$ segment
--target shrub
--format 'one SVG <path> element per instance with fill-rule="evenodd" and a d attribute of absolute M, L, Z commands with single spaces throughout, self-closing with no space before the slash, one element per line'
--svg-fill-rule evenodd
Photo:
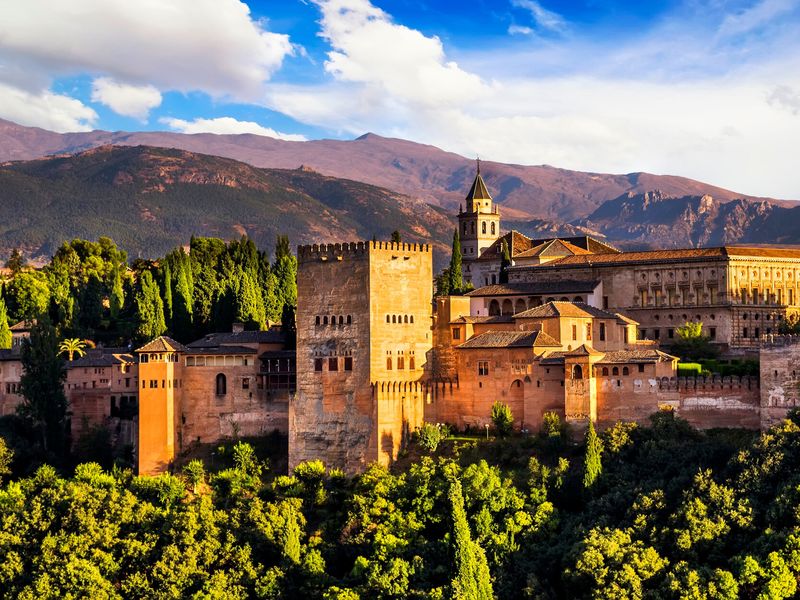
<path fill-rule="evenodd" d="M 415 433 L 418 444 L 424 449 L 429 452 L 435 452 L 440 443 L 449 436 L 449 431 L 446 425 L 438 424 L 424 423 Z"/>
<path fill-rule="evenodd" d="M 547 412 L 543 414 L 543 419 L 540 431 L 540 435 L 545 438 L 562 438 L 563 428 L 559 415 L 554 412 Z"/>
<path fill-rule="evenodd" d="M 703 368 L 699 363 L 679 363 L 677 366 L 677 373 L 679 377 L 697 377 L 701 376 Z"/>
<path fill-rule="evenodd" d="M 506 437 L 511 433 L 514 421 L 512 412 L 508 405 L 498 401 L 493 404 L 491 414 L 491 418 L 497 432 L 500 437 Z"/>

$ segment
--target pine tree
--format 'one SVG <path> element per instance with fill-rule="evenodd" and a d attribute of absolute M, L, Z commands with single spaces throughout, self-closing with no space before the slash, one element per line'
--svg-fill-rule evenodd
<path fill-rule="evenodd" d="M 510 256 L 508 245 L 505 238 L 503 239 L 501 245 L 501 261 L 499 277 L 499 283 L 508 283 L 508 270 L 511 265 L 511 261 Z"/>
<path fill-rule="evenodd" d="M 0 297 L 0 349 L 10 349 L 12 345 L 12 334 L 9 326 L 6 306 L 4 300 Z"/>
<path fill-rule="evenodd" d="M 400 231 L 396 230 L 392 232 L 390 241 L 394 243 L 401 243 L 401 236 Z"/>
<path fill-rule="evenodd" d="M 456 227 L 453 238 L 452 251 L 449 269 L 449 294 L 461 294 L 464 286 L 462 272 L 462 256 L 459 231 Z"/>
<path fill-rule="evenodd" d="M 64 393 L 64 383 L 66 376 L 63 362 L 59 355 L 58 342 L 55 329 L 46 317 L 42 317 L 32 328 L 28 339 L 23 341 L 21 358 L 23 373 L 20 379 L 20 392 L 24 399 L 18 410 L 22 417 L 30 420 L 35 429 L 39 429 L 43 449 L 57 459 L 66 453 L 68 401 Z"/>
<path fill-rule="evenodd" d="M 451 482 L 448 496 L 451 504 L 453 523 L 452 541 L 454 554 L 454 568 L 455 576 L 451 582 L 453 598 L 461 600 L 492 600 L 493 596 L 491 578 L 485 553 L 478 543 L 472 540 L 464 506 L 464 500 L 460 481 L 456 479 Z"/>
<path fill-rule="evenodd" d="M 584 479 L 584 487 L 588 488 L 592 486 L 600 475 L 602 471 L 601 452 L 602 454 L 602 443 L 600 439 L 597 435 L 593 424 L 590 419 L 585 438 L 586 447 L 585 452 Z"/>

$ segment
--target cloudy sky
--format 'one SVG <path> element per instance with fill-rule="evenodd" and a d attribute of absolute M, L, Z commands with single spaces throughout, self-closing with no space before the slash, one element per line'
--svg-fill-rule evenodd
<path fill-rule="evenodd" d="M 472 157 L 602 172 L 646 171 L 688 176 L 750 194 L 800 199 L 800 0 L 703 0 L 628 2 L 613 0 L 271 0 L 245 3 L 235 0 L 0 0 L 0 118 L 63 132 L 96 129 L 234 133 L 249 132 L 294 140 L 328 137 L 349 139 L 369 131 L 431 144 Z"/>

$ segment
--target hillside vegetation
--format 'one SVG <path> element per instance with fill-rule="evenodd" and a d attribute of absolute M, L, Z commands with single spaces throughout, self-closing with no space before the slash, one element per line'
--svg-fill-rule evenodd
<path fill-rule="evenodd" d="M 246 443 L 229 444 L 217 454 L 229 466 L 210 474 L 199 461 L 190 462 L 180 474 L 137 478 L 128 471 L 105 470 L 97 463 L 80 465 L 67 477 L 44 465 L 29 476 L 6 482 L 0 489 L 0 586 L 6 597 L 135 597 L 387 599 L 392 598 L 657 598 L 772 599 L 796 597 L 800 566 L 800 474 L 800 420 L 796 415 L 762 436 L 734 431 L 697 432 L 669 413 L 659 413 L 649 428 L 620 423 L 592 444 L 593 478 L 584 477 L 584 448 L 569 443 L 556 423 L 537 436 L 491 441 L 462 439 L 446 441 L 437 456 L 424 455 L 390 471 L 376 465 L 352 479 L 315 461 L 299 465 L 289 476 L 274 475 Z"/>

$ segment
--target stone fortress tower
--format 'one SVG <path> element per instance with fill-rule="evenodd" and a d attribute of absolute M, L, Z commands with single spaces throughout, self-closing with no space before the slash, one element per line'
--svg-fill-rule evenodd
<path fill-rule="evenodd" d="M 355 473 L 374 460 L 386 464 L 393 460 L 411 432 L 423 423 L 426 360 L 431 347 L 432 253 L 428 245 L 368 241 L 298 247 L 297 369 L 297 393 L 289 408 L 289 469 L 302 461 L 323 458 L 325 462 Z"/>

